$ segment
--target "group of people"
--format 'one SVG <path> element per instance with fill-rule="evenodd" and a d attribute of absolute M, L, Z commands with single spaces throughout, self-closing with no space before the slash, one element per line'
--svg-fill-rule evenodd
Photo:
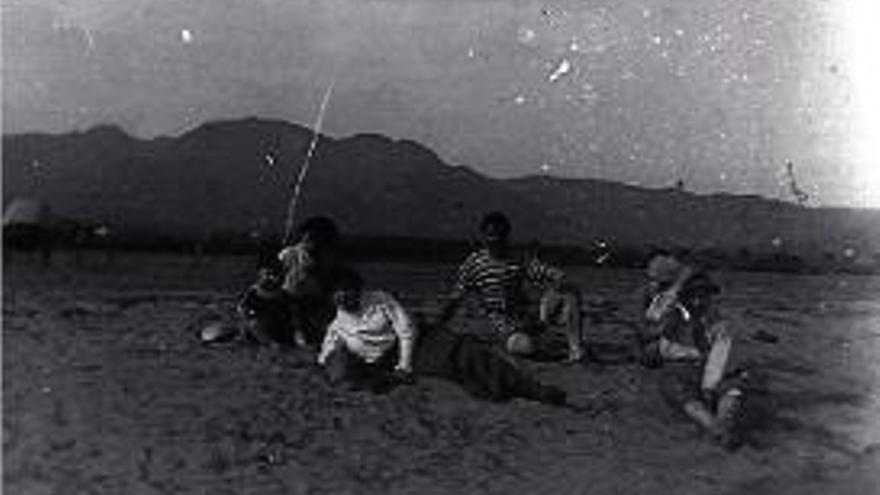
<path fill-rule="evenodd" d="M 511 223 L 503 213 L 493 211 L 479 223 L 483 246 L 470 254 L 458 268 L 455 282 L 437 315 L 411 314 L 390 292 L 367 288 L 361 274 L 340 259 L 340 232 L 331 218 L 311 217 L 300 226 L 296 241 L 260 264 L 258 281 L 243 294 L 236 308 L 245 321 L 243 337 L 254 342 L 276 346 L 289 345 L 315 349 L 316 360 L 334 385 L 380 392 L 400 384 L 411 383 L 417 376 L 431 376 L 453 381 L 475 396 L 500 401 L 518 397 L 560 406 L 574 407 L 564 390 L 537 380 L 524 369 L 519 358 L 557 358 L 571 363 L 591 359 L 581 320 L 581 291 L 563 271 L 541 260 L 535 252 L 521 252 L 510 244 Z M 644 365 L 660 369 L 663 396 L 725 446 L 734 447 L 740 439 L 737 422 L 745 388 L 743 377 L 724 372 L 732 338 L 711 297 L 720 290 L 706 272 L 672 254 L 660 251 L 651 259 L 636 350 Z M 493 336 L 489 339 L 453 329 L 449 324 L 468 295 L 476 296 Z M 559 334 L 553 329 L 561 327 L 566 350 L 554 353 Z"/>

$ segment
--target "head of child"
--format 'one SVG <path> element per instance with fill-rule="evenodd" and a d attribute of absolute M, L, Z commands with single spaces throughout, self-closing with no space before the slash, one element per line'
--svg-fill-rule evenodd
<path fill-rule="evenodd" d="M 684 263 L 670 251 L 663 249 L 655 249 L 649 256 L 649 260 L 646 267 L 646 273 L 648 280 L 648 285 L 652 292 L 660 292 L 670 287 L 685 267 Z"/>
<path fill-rule="evenodd" d="M 492 256 L 500 256 L 504 254 L 508 247 L 511 225 L 507 216 L 500 212 L 495 211 L 488 214 L 482 219 L 480 226 L 480 231 L 482 235 L 484 244 L 486 248 Z"/>
<path fill-rule="evenodd" d="M 316 251 L 333 247 L 338 243 L 339 237 L 339 228 L 331 218 L 318 216 L 307 219 L 299 228 L 299 243 L 303 245 L 307 250 Z"/>
<path fill-rule="evenodd" d="M 711 279 L 707 274 L 700 272 L 691 277 L 684 286 L 680 294 L 680 300 L 690 312 L 696 316 L 704 315 L 709 311 L 712 306 L 714 296 L 720 292 L 720 288 Z"/>
<path fill-rule="evenodd" d="M 334 277 L 333 288 L 333 300 L 337 308 L 344 311 L 353 312 L 360 309 L 361 300 L 361 296 L 364 284 L 363 277 L 356 271 L 349 268 L 343 268 L 338 270 Z"/>
<path fill-rule="evenodd" d="M 272 291 L 280 289 L 283 281 L 283 270 L 281 264 L 275 259 L 265 260 L 258 269 L 258 279 L 257 283 L 263 290 Z"/>

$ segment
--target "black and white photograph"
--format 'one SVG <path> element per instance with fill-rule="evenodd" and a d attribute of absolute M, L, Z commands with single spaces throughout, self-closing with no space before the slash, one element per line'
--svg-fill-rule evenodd
<path fill-rule="evenodd" d="M 0 0 L 0 83 L 2 87 L 2 493 L 13 495 L 484 495 L 880 495 L 880 1 L 859 0 Z"/>

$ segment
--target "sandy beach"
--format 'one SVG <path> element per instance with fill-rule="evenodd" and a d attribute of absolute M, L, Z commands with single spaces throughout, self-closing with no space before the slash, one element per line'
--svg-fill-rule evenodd
<path fill-rule="evenodd" d="M 755 400 L 756 419 L 746 445 L 734 452 L 724 451 L 667 408 L 656 391 L 656 373 L 631 363 L 579 365 L 526 362 L 522 363 L 545 381 L 563 386 L 585 410 L 575 411 L 522 401 L 493 403 L 477 400 L 451 384 L 425 378 L 382 395 L 331 389 L 304 351 L 275 351 L 238 345 L 204 347 L 195 336 L 200 324 L 226 312 L 237 294 L 252 280 L 253 259 L 226 257 L 206 258 L 199 266 L 186 257 L 120 254 L 109 262 L 96 254 L 76 268 L 69 259 L 56 259 L 53 268 L 20 260 L 6 265 L 3 283 L 3 489 L 7 494 L 356 494 L 535 493 L 558 494 L 880 494 L 880 278 L 719 273 L 724 290 L 720 302 L 737 331 L 733 365 L 748 365 L 762 377 L 763 390 Z M 585 291 L 588 335 L 602 346 L 623 345 L 635 316 L 640 273 L 620 270 L 572 269 L 571 273 Z M 430 299 L 444 290 L 454 267 L 444 265 L 364 264 L 367 285 L 391 290 L 411 309 L 431 309 Z M 464 330 L 479 328 L 477 312 L 467 311 L 455 324 Z"/>

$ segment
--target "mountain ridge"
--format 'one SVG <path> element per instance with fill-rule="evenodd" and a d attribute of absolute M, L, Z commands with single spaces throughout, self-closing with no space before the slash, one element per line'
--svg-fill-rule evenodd
<path fill-rule="evenodd" d="M 446 164 L 433 150 L 411 139 L 395 139 L 377 133 L 361 133 L 339 138 L 320 135 L 302 197 L 299 218 L 320 213 L 336 217 L 345 231 L 362 235 L 429 237 L 443 239 L 473 238 L 479 217 L 489 210 L 504 210 L 514 221 L 514 237 L 523 240 L 534 238 L 553 243 L 587 246 L 600 241 L 631 245 L 661 244 L 716 249 L 786 249 L 816 252 L 855 250 L 866 255 L 880 252 L 880 211 L 845 208 L 804 207 L 776 199 L 724 193 L 701 194 L 673 189 L 652 189 L 604 180 L 530 176 L 502 179 L 487 177 L 466 166 Z M 32 133 L 3 135 L 4 205 L 17 196 L 43 197 L 59 216 L 112 225 L 118 230 L 139 229 L 165 234 L 205 238 L 216 232 L 275 234 L 283 227 L 292 185 L 313 134 L 307 127 L 281 120 L 250 118 L 206 122 L 177 136 L 140 139 L 111 124 L 64 134 Z"/>

